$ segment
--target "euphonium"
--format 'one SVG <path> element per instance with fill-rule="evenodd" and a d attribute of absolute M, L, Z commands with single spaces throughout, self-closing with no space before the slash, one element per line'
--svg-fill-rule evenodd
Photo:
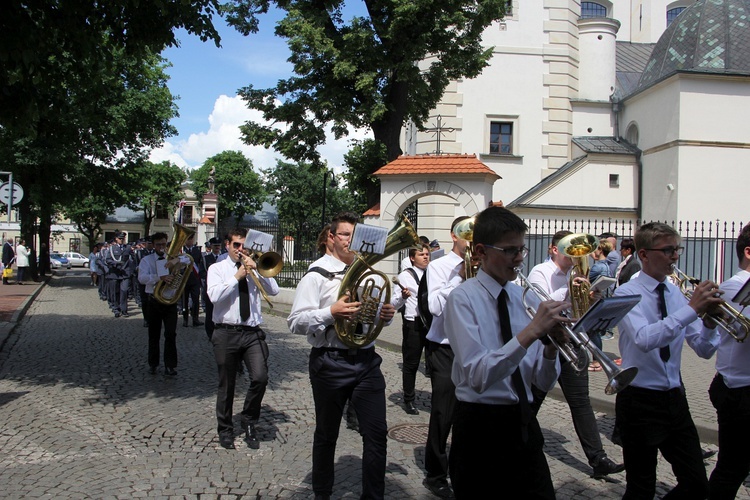
<path fill-rule="evenodd" d="M 575 318 L 579 318 L 590 308 L 590 285 L 588 282 L 589 267 L 588 256 L 596 250 L 598 246 L 598 240 L 594 235 L 583 233 L 575 233 L 566 236 L 559 241 L 557 247 L 560 253 L 571 258 L 573 265 L 569 279 L 569 294 L 572 306 L 572 313 Z M 579 276 L 587 280 L 574 286 L 574 280 Z"/>
<path fill-rule="evenodd" d="M 750 320 L 738 311 L 727 302 L 723 300 L 718 307 L 720 313 L 705 313 L 699 316 L 703 319 L 706 315 L 717 324 L 718 328 L 731 336 L 738 342 L 743 342 L 750 333 Z M 682 292 L 689 301 L 692 296 L 692 286 L 696 285 L 702 281 L 687 275 L 673 264 L 673 272 L 672 276 Z"/>
<path fill-rule="evenodd" d="M 637 374 L 637 367 L 630 367 L 623 370 L 619 367 L 591 341 L 586 332 L 576 332 L 567 325 L 562 323 L 563 328 L 568 336 L 569 341 L 561 344 L 551 337 L 548 338 L 558 349 L 562 357 L 569 362 L 576 372 L 580 373 L 587 369 L 591 357 L 599 362 L 608 379 L 608 383 L 605 388 L 605 394 L 610 395 L 615 394 L 630 384 Z M 522 297 L 523 304 L 529 317 L 533 319 L 537 311 L 527 303 L 527 293 L 530 291 L 535 294 L 540 301 L 552 300 L 547 293 L 540 287 L 529 282 L 527 278 L 521 271 L 523 266 L 514 268 L 524 289 Z M 564 312 L 560 314 L 565 316 Z"/>
<path fill-rule="evenodd" d="M 188 265 L 180 263 L 176 264 L 171 268 L 170 273 L 173 277 L 172 283 L 167 283 L 161 279 L 155 286 L 153 296 L 156 300 L 166 305 L 170 305 L 174 304 L 178 301 L 182 294 L 186 285 L 194 263 L 192 257 L 188 254 L 183 255 L 189 259 Z M 174 235 L 169 247 L 166 252 L 167 262 L 181 255 L 183 246 L 189 238 L 195 231 L 187 228 L 178 223 L 174 223 Z"/>
<path fill-rule="evenodd" d="M 453 229 L 453 233 L 459 238 L 468 241 L 468 244 L 464 256 L 465 279 L 475 277 L 479 266 L 472 261 L 474 256 L 473 245 L 473 235 L 476 216 L 472 216 L 457 223 Z"/>
<path fill-rule="evenodd" d="M 346 345 L 351 348 L 358 348 L 368 345 L 376 339 L 383 327 L 384 321 L 380 319 L 376 321 L 378 310 L 381 303 L 390 304 L 391 289 L 388 277 L 383 273 L 374 269 L 373 265 L 384 258 L 406 248 L 418 246 L 419 238 L 411 223 L 402 215 L 400 219 L 388 233 L 384 254 L 357 253 L 354 261 L 349 267 L 342 281 L 339 291 L 339 299 L 348 293 L 351 301 L 358 301 L 362 303 L 358 316 L 353 319 L 336 319 L 335 328 L 338 338 Z M 375 279 L 375 275 L 380 276 L 379 280 Z"/>

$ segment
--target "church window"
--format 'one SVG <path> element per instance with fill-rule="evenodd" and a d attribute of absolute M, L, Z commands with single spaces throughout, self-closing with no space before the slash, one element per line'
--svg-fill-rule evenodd
<path fill-rule="evenodd" d="M 157 205 L 155 213 L 156 219 L 169 219 L 169 213 L 167 209 L 163 206 L 161 205 Z"/>
<path fill-rule="evenodd" d="M 595 2 L 581 2 L 581 18 L 585 19 L 590 18 L 597 18 L 606 17 L 607 13 L 607 10 L 605 6 Z"/>
<path fill-rule="evenodd" d="M 619 174 L 609 174 L 609 186 L 612 188 L 618 188 L 620 184 L 619 181 Z"/>
<path fill-rule="evenodd" d="M 497 122 L 493 121 L 490 125 L 490 131 L 489 154 L 513 154 L 513 123 L 509 122 Z"/>
<path fill-rule="evenodd" d="M 686 7 L 674 7 L 676 8 L 669 9 L 667 12 L 667 26 L 668 26 L 677 18 L 680 13 L 686 9 Z"/>

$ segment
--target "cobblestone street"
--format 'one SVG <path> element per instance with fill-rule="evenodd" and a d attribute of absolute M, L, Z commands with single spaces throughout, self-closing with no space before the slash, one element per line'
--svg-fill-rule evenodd
<path fill-rule="evenodd" d="M 240 436 L 239 419 L 235 419 L 237 451 L 219 447 L 214 410 L 217 367 L 203 328 L 178 326 L 178 376 L 150 375 L 146 361 L 147 335 L 140 312 L 131 300 L 131 317 L 115 319 L 83 272 L 53 278 L 41 292 L 0 352 L 0 466 L 0 490 L 3 498 L 121 498 L 144 497 L 199 498 L 312 498 L 310 478 L 314 410 L 307 372 L 308 345 L 305 338 L 289 333 L 284 317 L 265 315 L 270 353 L 270 381 L 259 425 L 261 449 L 250 450 Z M 422 486 L 424 438 L 429 417 L 429 381 L 421 374 L 417 380 L 419 416 L 409 416 L 400 407 L 400 353 L 379 349 L 388 386 L 386 390 L 389 429 L 386 493 L 388 498 L 420 499 L 435 498 Z M 546 439 L 546 450 L 558 498 L 620 498 L 624 491 L 624 472 L 606 481 L 594 480 L 576 436 L 566 404 L 548 397 L 539 415 Z M 334 498 L 358 498 L 360 493 L 361 438 L 342 424 L 337 453 Z M 606 451 L 615 461 L 622 461 L 621 450 L 609 441 L 614 415 L 597 414 Z M 674 478 L 666 462 L 659 461 L 659 496 L 674 485 Z M 235 399 L 235 414 L 240 410 L 248 382 L 242 374 Z M 487 496 L 513 495 L 512 483 Z M 706 470 L 710 473 L 716 459 L 709 459 Z M 738 498 L 750 498 L 745 486 Z"/>

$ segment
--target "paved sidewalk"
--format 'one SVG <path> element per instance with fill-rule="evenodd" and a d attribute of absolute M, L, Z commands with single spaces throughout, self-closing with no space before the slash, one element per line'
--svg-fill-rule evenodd
<path fill-rule="evenodd" d="M 140 313 L 131 301 L 133 317 L 115 319 L 82 273 L 57 274 L 38 293 L 0 351 L 0 468 L 0 489 L 4 498 L 227 498 L 312 499 L 310 475 L 314 411 L 307 370 L 309 347 L 304 337 L 290 334 L 285 322 L 287 306 L 277 303 L 272 315 L 266 309 L 264 330 L 268 333 L 270 380 L 259 423 L 260 449 L 250 450 L 241 439 L 238 414 L 235 419 L 237 451 L 219 447 L 214 412 L 217 367 L 203 328 L 178 326 L 178 376 L 149 375 L 146 359 L 147 337 Z M 424 474 L 424 448 L 430 405 L 429 380 L 421 374 L 417 378 L 417 416 L 406 415 L 401 406 L 400 323 L 386 327 L 378 340 L 386 383 L 386 403 L 389 432 L 385 498 L 402 499 L 435 499 L 421 484 Z M 558 499 L 620 498 L 624 491 L 624 474 L 617 474 L 605 481 L 594 480 L 575 434 L 566 403 L 547 397 L 538 417 L 545 436 L 545 449 Z M 361 493 L 361 436 L 342 425 L 335 461 L 336 475 L 333 498 L 358 498 Z M 608 440 L 614 420 L 611 413 L 596 412 L 605 450 L 615 460 L 621 460 L 621 450 Z M 657 496 L 663 496 L 675 482 L 668 463 L 658 460 Z M 236 414 L 249 384 L 245 375 L 238 382 L 235 409 Z M 513 485 L 500 485 L 496 496 L 513 496 Z M 603 393 L 604 382 L 592 381 L 592 395 Z M 747 483 L 737 498 L 750 499 Z M 709 474 L 716 461 L 706 462 Z"/>

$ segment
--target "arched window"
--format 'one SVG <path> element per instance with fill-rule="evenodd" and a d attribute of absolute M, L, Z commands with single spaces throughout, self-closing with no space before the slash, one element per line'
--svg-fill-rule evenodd
<path fill-rule="evenodd" d="M 674 7 L 676 8 L 669 9 L 667 12 L 667 27 L 671 24 L 673 20 L 677 18 L 680 13 L 686 9 L 686 7 Z"/>
<path fill-rule="evenodd" d="M 607 16 L 607 10 L 605 6 L 595 2 L 587 2 L 583 1 L 585 2 L 581 2 L 581 18 L 585 19 L 588 18 L 599 18 Z"/>

